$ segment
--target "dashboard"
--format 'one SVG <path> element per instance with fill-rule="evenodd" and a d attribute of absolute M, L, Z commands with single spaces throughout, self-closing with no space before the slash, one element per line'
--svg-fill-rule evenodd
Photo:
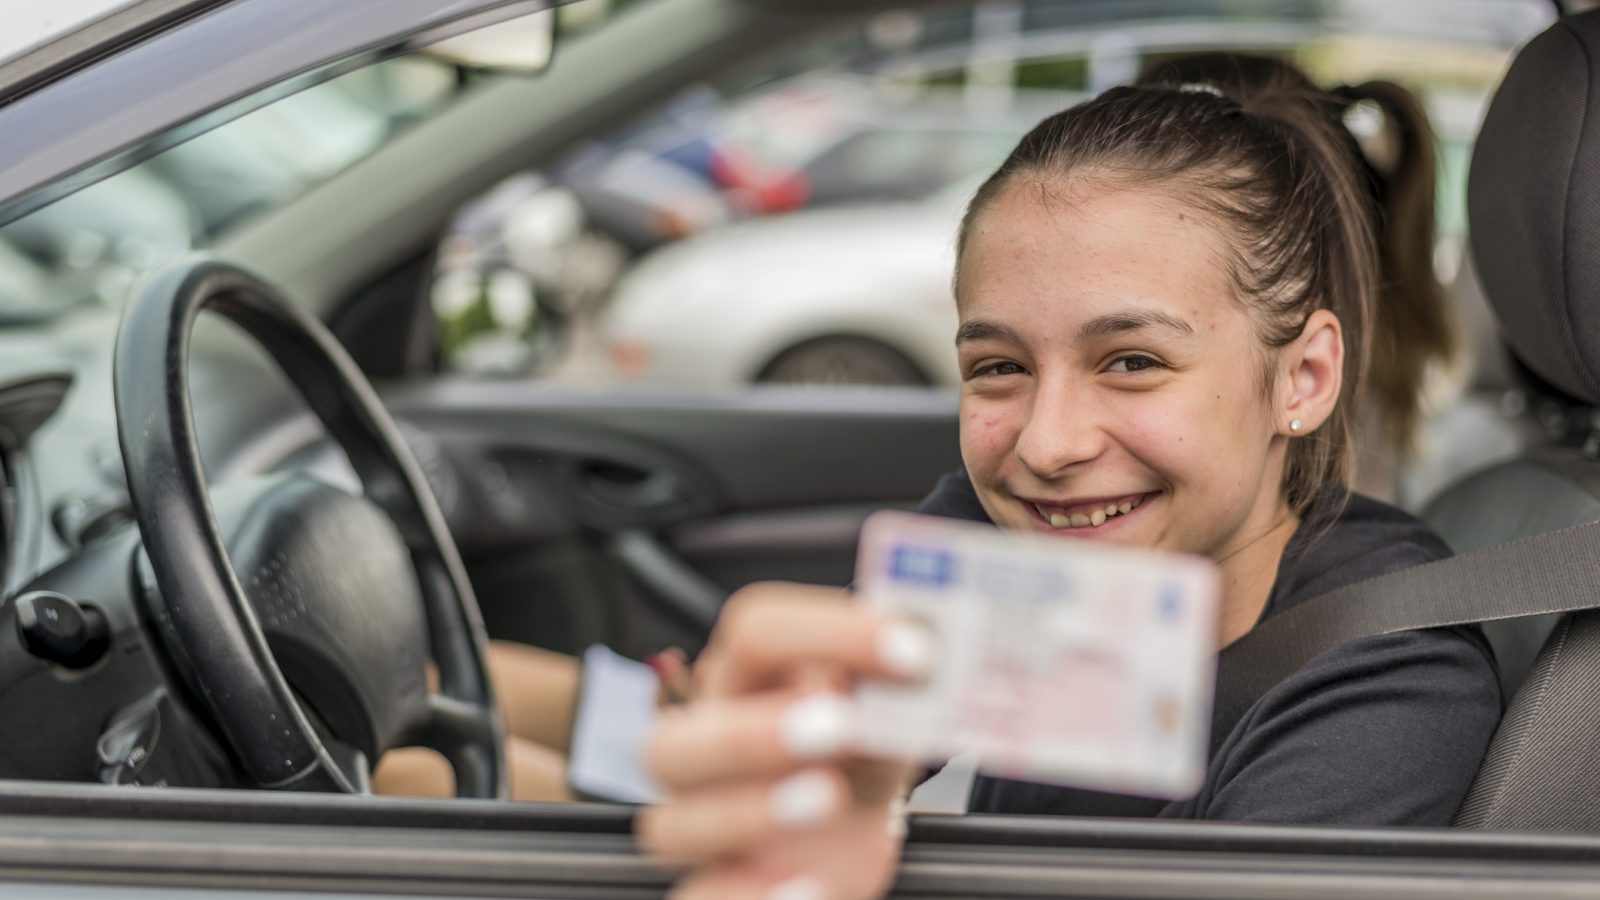
<path fill-rule="evenodd" d="M 162 634 L 161 614 L 133 520 L 118 442 L 111 372 L 118 313 L 96 308 L 53 322 L 0 329 L 0 534 L 5 590 L 0 600 L 0 776 L 35 780 L 223 787 L 237 779 L 216 737 L 196 714 L 197 700 Z M 234 460 L 265 460 L 262 440 L 305 409 L 286 381 L 253 345 L 229 327 L 204 322 L 196 329 L 191 390 L 199 443 L 208 468 L 239 470 Z"/>

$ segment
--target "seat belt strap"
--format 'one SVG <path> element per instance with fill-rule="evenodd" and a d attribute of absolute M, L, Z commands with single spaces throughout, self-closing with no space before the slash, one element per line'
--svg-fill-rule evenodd
<path fill-rule="evenodd" d="M 1268 618 L 1219 653 L 1216 697 L 1212 720 L 1211 751 L 1213 756 L 1248 710 L 1265 693 L 1323 653 L 1356 639 L 1406 631 L 1600 608 L 1600 524 L 1599 520 L 1482 549 L 1359 581 L 1328 592 Z"/>

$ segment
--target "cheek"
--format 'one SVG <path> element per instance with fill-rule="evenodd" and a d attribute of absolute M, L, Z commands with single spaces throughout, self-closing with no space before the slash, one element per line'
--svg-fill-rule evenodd
<path fill-rule="evenodd" d="M 1181 404 L 1171 402 L 1173 398 L 1151 396 L 1120 404 L 1113 417 L 1112 429 L 1118 443 L 1143 464 L 1171 481 L 1187 481 L 1197 456 L 1194 450 L 1202 445 L 1201 422 Z"/>
<path fill-rule="evenodd" d="M 1211 389 L 1150 394 L 1120 404 L 1115 417 L 1119 442 L 1139 460 L 1171 482 L 1209 491 L 1241 483 L 1241 471 L 1257 465 L 1266 440 L 1260 438 L 1259 398 Z"/>
<path fill-rule="evenodd" d="M 960 425 L 960 440 L 962 455 L 969 470 L 980 471 L 994 467 L 1012 451 L 1018 431 L 1015 416 L 1001 404 L 972 402 L 963 404 Z"/>

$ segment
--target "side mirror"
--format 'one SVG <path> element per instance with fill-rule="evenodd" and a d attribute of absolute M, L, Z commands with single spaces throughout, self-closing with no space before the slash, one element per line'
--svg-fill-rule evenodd
<path fill-rule="evenodd" d="M 513 4 L 495 11 L 493 20 L 485 24 L 485 16 L 471 17 L 453 25 L 448 32 L 432 32 L 419 36 L 412 43 L 422 55 L 451 65 L 474 70 L 526 75 L 539 73 L 548 67 L 554 52 L 556 21 L 555 10 L 542 0 Z M 528 12 L 529 7 L 538 11 Z"/>

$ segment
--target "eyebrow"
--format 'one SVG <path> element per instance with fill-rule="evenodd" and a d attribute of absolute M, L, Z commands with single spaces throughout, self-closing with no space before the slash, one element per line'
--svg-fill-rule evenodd
<path fill-rule="evenodd" d="M 962 323 L 958 329 L 955 340 L 956 346 L 973 341 L 993 340 L 1014 343 L 1022 343 L 1019 335 L 1009 327 L 995 323 L 981 320 L 973 320 Z"/>
<path fill-rule="evenodd" d="M 1077 335 L 1080 341 L 1116 335 L 1151 327 L 1162 328 L 1190 336 L 1195 333 L 1194 328 L 1185 320 L 1157 310 L 1136 309 L 1109 314 L 1093 319 L 1081 326 Z"/>
<path fill-rule="evenodd" d="M 1157 310 L 1135 309 L 1104 315 L 1091 320 L 1080 327 L 1077 337 L 1081 341 L 1121 334 L 1151 327 L 1163 328 L 1188 336 L 1195 334 L 1194 328 L 1185 320 Z M 973 320 L 960 324 L 955 339 L 956 346 L 973 341 L 992 340 L 1015 343 L 1023 343 L 1018 333 L 1005 325 L 982 320 Z"/>

